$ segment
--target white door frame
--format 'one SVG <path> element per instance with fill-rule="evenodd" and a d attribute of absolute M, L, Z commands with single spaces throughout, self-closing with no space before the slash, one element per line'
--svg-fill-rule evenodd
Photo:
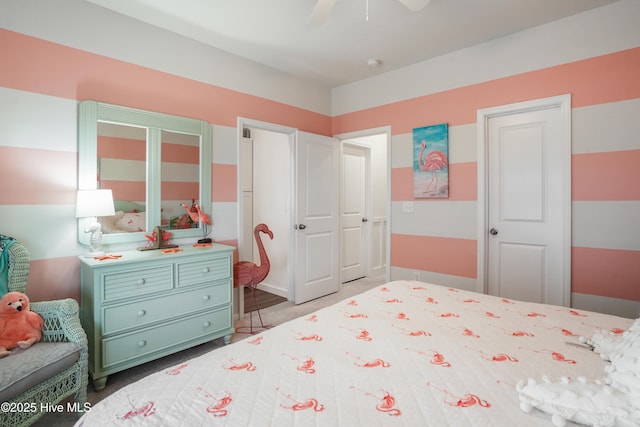
<path fill-rule="evenodd" d="M 571 295 L 571 94 L 563 95 L 482 109 L 477 111 L 477 139 L 478 143 L 477 164 L 477 216 L 478 220 L 477 257 L 477 277 L 476 292 L 487 293 L 487 279 L 488 269 L 487 265 L 488 239 L 488 183 L 487 162 L 488 144 L 487 125 L 490 118 L 497 116 L 546 108 L 559 108 L 562 122 L 563 166 L 565 173 L 563 182 L 558 183 L 562 188 L 564 194 L 563 201 L 563 242 L 564 276 L 561 284 L 563 297 L 562 305 L 569 306 Z"/>
<path fill-rule="evenodd" d="M 390 255 L 391 223 L 391 141 L 391 126 L 384 126 L 382 127 L 374 128 L 335 135 L 335 136 L 340 142 L 342 156 L 342 147 L 344 143 L 344 140 L 355 139 L 374 135 L 385 134 L 387 142 L 387 163 L 386 167 L 388 176 L 386 190 L 387 209 L 386 213 L 387 219 L 387 223 L 385 239 L 386 240 L 385 257 L 387 265 L 386 270 L 385 281 L 391 281 Z"/>

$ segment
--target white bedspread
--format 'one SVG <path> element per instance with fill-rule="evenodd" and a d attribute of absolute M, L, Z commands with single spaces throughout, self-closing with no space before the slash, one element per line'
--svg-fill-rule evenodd
<path fill-rule="evenodd" d="M 561 307 L 513 301 L 419 282 L 395 281 L 261 333 L 147 377 L 113 394 L 93 407 L 77 424 L 82 426 L 195 426 L 208 425 L 243 426 L 468 426 L 550 426 L 549 416 L 535 411 L 529 415 L 521 411 L 515 385 L 519 379 L 548 377 L 554 381 L 563 376 L 595 379 L 601 377 L 605 362 L 591 350 L 567 344 L 578 343 L 578 335 L 591 336 L 596 328 L 622 332 L 632 324 L 633 320 Z"/>

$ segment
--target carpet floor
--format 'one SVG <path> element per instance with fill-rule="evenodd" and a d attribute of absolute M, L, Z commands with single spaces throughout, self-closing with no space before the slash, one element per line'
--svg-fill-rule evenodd
<path fill-rule="evenodd" d="M 298 317 L 303 316 L 368 290 L 385 282 L 384 276 L 364 278 L 341 285 L 338 292 L 299 305 L 286 301 L 260 310 L 264 325 L 277 325 Z M 88 401 L 93 405 L 121 388 L 154 372 L 165 369 L 208 352 L 224 345 L 222 338 L 215 340 L 133 368 L 110 375 L 105 388 L 99 392 L 95 390 L 90 382 L 88 389 Z M 73 426 L 76 421 L 75 414 L 66 413 L 49 413 L 40 418 L 33 426 L 40 427 L 66 427 Z M 251 319 L 250 314 L 246 314 L 235 322 L 234 327 L 243 330 L 248 329 Z M 232 343 L 244 339 L 252 335 L 244 333 L 235 333 L 232 338 Z M 254 313 L 253 317 L 254 325 L 259 325 L 258 316 Z"/>

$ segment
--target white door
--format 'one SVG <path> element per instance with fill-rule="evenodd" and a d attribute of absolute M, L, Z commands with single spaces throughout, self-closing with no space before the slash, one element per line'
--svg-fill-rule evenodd
<path fill-rule="evenodd" d="M 367 149 L 358 146 L 344 145 L 342 155 L 341 194 L 340 213 L 341 219 L 340 223 L 341 231 L 341 249 L 340 253 L 341 263 L 341 282 L 348 282 L 365 276 L 365 266 L 367 250 L 366 227 L 367 223 L 366 202 L 368 192 L 367 179 Z"/>
<path fill-rule="evenodd" d="M 294 302 L 298 304 L 339 291 L 339 145 L 336 139 L 298 131 L 295 166 L 296 170 L 296 184 L 295 242 L 295 291 Z"/>
<path fill-rule="evenodd" d="M 505 298 L 560 305 L 569 305 L 570 281 L 570 105 L 559 103 L 556 97 L 551 103 L 543 101 L 514 106 L 506 111 L 486 117 L 486 133 L 487 221 L 484 229 L 487 234 L 487 293 Z"/>

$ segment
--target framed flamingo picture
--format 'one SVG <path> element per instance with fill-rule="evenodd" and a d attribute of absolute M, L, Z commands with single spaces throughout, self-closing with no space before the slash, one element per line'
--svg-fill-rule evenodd
<path fill-rule="evenodd" d="M 413 129 L 413 166 L 414 198 L 446 198 L 449 196 L 448 141 L 448 124 L 439 124 Z"/>

